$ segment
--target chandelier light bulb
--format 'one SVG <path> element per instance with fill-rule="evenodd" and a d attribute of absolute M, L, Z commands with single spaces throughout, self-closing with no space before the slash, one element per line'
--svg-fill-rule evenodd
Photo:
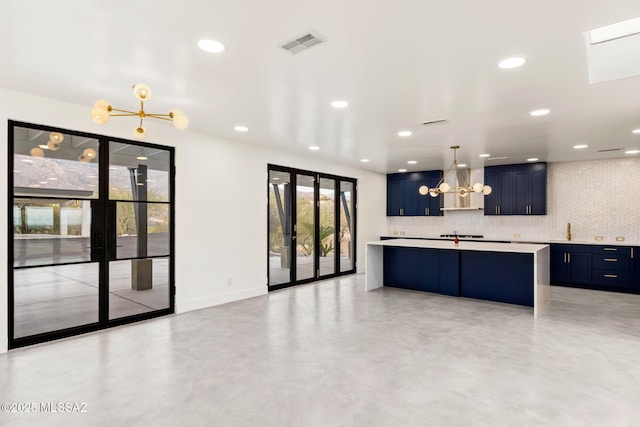
<path fill-rule="evenodd" d="M 108 111 L 110 106 L 109 102 L 108 102 L 105 100 L 99 100 L 94 104 L 94 108 L 96 108 L 106 110 Z"/>
<path fill-rule="evenodd" d="M 483 194 L 486 196 L 490 195 L 492 192 L 492 188 L 490 186 L 486 185 L 485 185 L 483 190 Z"/>
<path fill-rule="evenodd" d="M 133 91 L 135 96 L 141 101 L 147 101 L 151 99 L 152 93 L 152 92 L 149 86 L 145 84 L 137 84 L 133 86 Z"/>
<path fill-rule="evenodd" d="M 423 185 L 419 187 L 419 191 L 418 189 L 420 195 L 427 195 L 429 192 L 429 187 L 425 185 Z"/>
<path fill-rule="evenodd" d="M 182 111 L 178 109 L 173 109 L 175 110 L 171 110 L 170 115 L 172 118 L 175 127 L 182 130 L 188 127 L 189 123 L 189 121 L 187 117 Z"/>
<path fill-rule="evenodd" d="M 451 187 L 450 186 L 448 183 L 444 182 L 441 185 L 440 183 L 439 189 L 441 193 L 445 193 L 449 191 Z"/>
<path fill-rule="evenodd" d="M 110 115 L 109 110 L 96 107 L 96 108 L 92 109 L 91 113 L 91 117 L 94 122 L 98 124 L 104 124 L 108 122 L 110 117 Z"/>
<path fill-rule="evenodd" d="M 44 152 L 41 148 L 37 147 L 35 147 L 30 150 L 30 152 L 31 156 L 36 157 L 44 157 Z"/>
<path fill-rule="evenodd" d="M 485 186 L 481 183 L 475 183 L 472 188 L 474 192 L 479 193 L 483 191 L 484 187 Z"/>
<path fill-rule="evenodd" d="M 141 127 L 137 127 L 139 128 L 134 128 L 132 132 L 134 138 L 139 139 L 137 140 L 142 140 L 146 138 L 146 129 L 145 129 Z"/>
<path fill-rule="evenodd" d="M 434 197 L 438 197 L 439 194 L 435 189 L 431 189 L 429 192 L 429 194 L 430 196 L 436 198 Z"/>
<path fill-rule="evenodd" d="M 90 162 L 91 159 L 86 156 L 85 154 L 82 154 L 78 156 L 78 161 L 86 163 Z"/>

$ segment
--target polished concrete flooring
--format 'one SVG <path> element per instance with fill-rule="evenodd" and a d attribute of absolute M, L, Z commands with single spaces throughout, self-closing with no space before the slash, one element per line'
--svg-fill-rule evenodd
<path fill-rule="evenodd" d="M 640 296 L 552 287 L 552 300 L 541 318 L 534 319 L 531 308 L 387 288 L 365 293 L 362 274 L 277 291 L 269 295 L 23 349 L 0 355 L 0 393 L 2 402 L 85 402 L 87 413 L 0 413 L 0 425 L 181 426 L 623 426 L 637 426 L 640 419 Z"/>

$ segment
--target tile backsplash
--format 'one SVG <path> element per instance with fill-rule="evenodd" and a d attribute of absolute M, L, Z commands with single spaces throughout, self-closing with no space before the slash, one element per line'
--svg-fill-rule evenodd
<path fill-rule="evenodd" d="M 603 241 L 612 242 L 618 237 L 624 237 L 625 241 L 640 242 L 640 194 L 636 193 L 634 186 L 640 184 L 640 158 L 627 158 L 559 163 L 548 163 L 547 182 L 547 216 L 484 216 L 484 211 L 446 211 L 442 217 L 387 217 L 388 235 L 401 234 L 408 236 L 436 236 L 456 230 L 461 234 L 480 234 L 488 238 L 511 240 L 544 240 L 565 238 L 567 223 L 571 223 L 572 240 L 595 241 L 596 236 L 603 236 Z M 483 169 L 472 169 L 472 182 L 483 181 Z M 473 193 L 471 205 L 482 207 L 484 202 L 481 195 Z M 445 195 L 445 207 L 455 206 L 455 195 Z"/>

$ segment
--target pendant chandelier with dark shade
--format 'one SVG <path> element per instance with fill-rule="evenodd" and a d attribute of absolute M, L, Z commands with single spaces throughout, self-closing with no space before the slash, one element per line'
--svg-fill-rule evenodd
<path fill-rule="evenodd" d="M 142 84 L 137 84 L 133 86 L 133 93 L 140 102 L 140 108 L 138 112 L 114 108 L 106 100 L 100 100 L 96 102 L 91 112 L 91 117 L 93 121 L 99 124 L 106 124 L 112 116 L 130 116 L 139 117 L 140 121 L 138 126 L 132 130 L 134 138 L 142 140 L 146 137 L 146 130 L 143 126 L 143 121 L 146 117 L 172 121 L 175 127 L 179 129 L 184 129 L 189 126 L 189 121 L 182 111 L 177 109 L 173 109 L 167 114 L 155 114 L 144 112 L 144 102 L 151 98 L 152 92 L 148 85 Z"/>
<path fill-rule="evenodd" d="M 458 167 L 456 152 L 460 147 L 458 145 L 449 147 L 454 150 L 454 158 L 452 164 L 443 175 L 443 176 L 435 187 L 431 188 L 425 185 L 421 186 L 418 190 L 420 195 L 426 195 L 428 194 L 433 197 L 438 197 L 440 194 L 451 193 L 457 194 L 462 197 L 467 197 L 471 192 L 480 193 L 486 196 L 492 193 L 492 188 L 479 182 L 472 185 L 468 182 L 459 182 L 457 179 L 455 185 L 448 184 L 445 180 L 451 170 L 457 171 Z"/>

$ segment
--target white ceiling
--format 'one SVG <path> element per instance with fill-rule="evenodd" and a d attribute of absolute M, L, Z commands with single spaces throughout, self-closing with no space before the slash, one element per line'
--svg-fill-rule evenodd
<path fill-rule="evenodd" d="M 583 32 L 640 15 L 639 0 L 490 0 L 326 0 L 140 1 L 4 0 L 0 6 L 3 24 L 0 28 L 0 86 L 87 106 L 87 115 L 95 100 L 106 99 L 117 108 L 137 109 L 130 86 L 141 81 L 154 89 L 153 99 L 145 105 L 147 112 L 164 113 L 179 107 L 189 116 L 192 130 L 258 144 L 265 144 L 382 172 L 447 168 L 452 159 L 450 145 L 460 144 L 459 160 L 477 168 L 485 164 L 479 153 L 510 157 L 506 163 L 518 163 L 535 156 L 544 161 L 564 161 L 625 156 L 624 152 L 596 153 L 599 148 L 640 148 L 640 136 L 630 133 L 640 125 L 640 76 L 589 85 Z M 312 30 L 327 41 L 294 56 L 277 47 Z M 213 38 L 227 45 L 223 54 L 207 54 L 196 47 L 197 39 Z M 529 61 L 520 69 L 500 70 L 496 62 L 511 55 L 524 55 Z M 150 143 L 164 124 L 146 120 Z M 551 108 L 551 115 L 536 118 L 529 116 L 530 109 Z M 331 100 L 346 99 L 351 105 L 342 111 L 330 107 Z M 439 118 L 449 119 L 446 125 L 423 127 L 418 123 Z M 411 138 L 397 137 L 399 130 L 413 130 Z M 235 125 L 249 126 L 249 133 L 234 132 Z M 588 150 L 574 151 L 573 144 L 589 144 Z M 319 145 L 320 151 L 308 152 L 309 145 Z M 108 133 L 108 129 L 96 126 L 96 132 Z M 407 160 L 418 160 L 417 165 L 407 165 Z"/>

